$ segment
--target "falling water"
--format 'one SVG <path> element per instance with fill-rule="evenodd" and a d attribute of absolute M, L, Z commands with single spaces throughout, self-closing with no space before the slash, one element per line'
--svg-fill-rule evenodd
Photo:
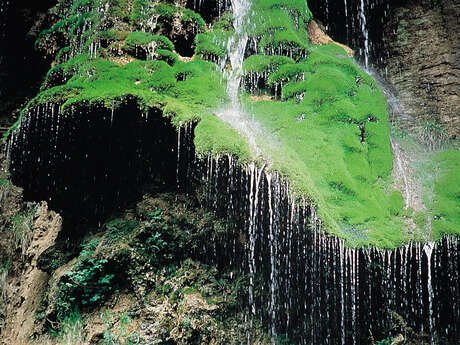
<path fill-rule="evenodd" d="M 203 261 L 244 274 L 249 278 L 248 295 L 244 302 L 252 317 L 260 319 L 273 336 L 285 334 L 292 343 L 308 345 L 345 345 L 370 343 L 369 334 L 379 341 L 389 337 L 393 323 L 393 313 L 403 316 L 408 325 L 416 331 L 429 331 L 432 344 L 438 336 L 445 340 L 444 344 L 453 344 L 460 338 L 459 311 L 460 291 L 460 244 L 457 238 L 445 236 L 437 242 L 424 245 L 414 242 L 393 250 L 370 248 L 357 249 L 349 247 L 343 240 L 323 232 L 315 203 L 305 198 L 293 200 L 287 182 L 278 174 L 256 164 L 242 165 L 234 157 L 223 155 L 199 159 L 193 150 L 193 122 L 180 128 L 176 144 L 179 148 L 171 153 L 177 160 L 177 182 L 183 189 L 204 188 L 207 204 L 217 215 L 229 220 L 229 229 L 222 238 L 210 238 L 199 250 Z M 26 111 L 19 127 L 9 142 L 12 174 L 27 174 L 26 180 L 30 180 L 30 166 L 37 166 L 37 172 L 52 171 L 59 165 L 75 159 L 56 146 L 79 137 L 76 132 L 77 126 L 88 126 L 87 133 L 97 127 L 85 113 L 72 114 L 67 119 L 57 104 L 44 104 Z M 231 103 L 226 116 L 224 110 L 218 115 L 233 125 L 243 133 L 247 116 L 241 110 L 238 98 L 242 64 L 247 38 L 242 30 L 250 5 L 248 1 L 234 1 L 232 5 L 235 16 L 235 34 L 228 44 L 232 70 L 228 77 L 228 92 Z M 120 120 L 116 115 L 113 121 L 110 113 L 100 117 L 100 128 L 110 128 Z M 50 188 L 63 182 L 41 177 L 40 183 Z M 53 149 L 30 152 L 33 145 L 49 146 Z M 364 1 L 361 0 L 362 13 L 365 19 Z M 142 148 L 136 148 L 137 155 L 142 155 Z M 72 155 L 81 154 L 80 150 L 73 150 Z M 83 154 L 92 155 L 90 149 Z"/>
<path fill-rule="evenodd" d="M 216 0 L 216 4 L 218 12 L 217 13 L 219 17 L 229 8 L 229 4 L 230 0 Z M 194 5 L 193 6 L 194 10 L 200 12 L 204 3 L 207 1 L 203 0 L 193 0 Z M 208 6 L 210 6 L 209 3 Z"/>
<path fill-rule="evenodd" d="M 216 214 L 228 219 L 231 226 L 224 238 L 206 243 L 201 253 L 206 253 L 202 259 L 221 268 L 246 274 L 249 279 L 246 306 L 250 316 L 260 319 L 274 338 L 280 334 L 285 334 L 291 343 L 309 345 L 346 345 L 370 343 L 370 333 L 377 342 L 389 337 L 395 322 L 394 315 L 400 315 L 415 332 L 425 331 L 435 341 L 439 338 L 442 344 L 454 344 L 460 335 L 458 301 L 460 297 L 459 279 L 460 257 L 460 243 L 456 237 L 444 237 L 438 242 L 425 245 L 415 242 L 394 250 L 371 248 L 356 249 L 348 247 L 344 241 L 321 231 L 321 223 L 317 216 L 316 205 L 308 199 L 292 200 L 287 183 L 276 173 L 265 167 L 257 167 L 254 163 L 243 166 L 232 156 L 209 157 L 203 161 L 192 155 L 192 161 L 180 163 L 181 168 L 194 173 L 186 179 L 189 189 L 193 183 L 207 189 L 207 203 Z"/>
<path fill-rule="evenodd" d="M 369 36 L 367 28 L 367 24 L 365 11 L 364 0 L 361 0 L 360 14 L 361 22 L 361 27 L 364 40 L 364 49 L 363 53 L 364 55 L 365 67 L 367 68 L 369 64 L 368 59 L 369 61 Z"/>
<path fill-rule="evenodd" d="M 8 31 L 8 27 L 7 23 L 10 13 L 10 0 L 0 0 L 0 96 L 3 96 L 4 90 L 6 88 L 7 82 L 8 69 L 7 62 L 7 49 L 10 47 L 7 41 Z"/>
<path fill-rule="evenodd" d="M 126 200 L 133 197 L 136 192 L 132 187 L 132 183 L 139 184 L 144 183 L 152 179 L 166 179 L 174 185 L 169 179 L 175 177 L 176 143 L 175 128 L 158 112 L 143 113 L 137 109 L 137 104 L 129 102 L 117 109 L 109 109 L 97 105 L 76 107 L 62 110 L 62 104 L 48 103 L 31 105 L 23 112 L 17 129 L 11 133 L 7 148 L 7 159 L 13 183 L 24 187 L 24 195 L 27 200 L 47 200 L 52 207 L 66 216 L 72 216 L 77 203 L 82 215 L 100 219 L 107 212 L 120 206 L 120 198 Z M 118 140 L 124 135 L 132 140 Z"/>
<path fill-rule="evenodd" d="M 1 0 L 0 3 L 0 19 L 1 17 L 0 24 L 0 30 L 1 28 L 0 36 L 0 40 L 3 40 L 7 36 L 6 34 L 8 26 L 7 24 L 7 20 L 9 13 L 10 5 L 10 1 L 8 0 Z M 3 50 L 4 46 L 0 48 Z"/>
<path fill-rule="evenodd" d="M 431 266 L 432 254 L 434 246 L 434 242 L 427 242 L 423 248 L 427 258 L 427 288 L 428 292 L 429 310 L 429 324 L 430 330 L 431 344 L 434 344 L 434 340 L 435 332 L 433 317 L 433 292 L 432 279 Z"/>
<path fill-rule="evenodd" d="M 327 32 L 333 39 L 346 45 L 355 50 L 357 58 L 363 61 L 366 66 L 374 66 L 380 68 L 384 68 L 384 62 L 389 53 L 384 49 L 384 28 L 388 20 L 392 6 L 390 0 L 359 0 L 327 1 L 327 7 L 324 0 L 309 0 L 308 4 L 316 19 L 320 20 L 327 28 Z"/>
<path fill-rule="evenodd" d="M 346 39 L 347 43 L 349 39 L 348 34 L 349 30 L 348 23 L 348 13 L 347 4 L 347 0 L 344 0 L 345 17 L 345 21 L 346 35 Z"/>
<path fill-rule="evenodd" d="M 246 25 L 247 21 L 246 17 L 249 11 L 251 5 L 249 0 L 233 0 L 231 1 L 234 17 L 233 25 L 235 30 L 233 35 L 229 40 L 227 49 L 232 68 L 229 74 L 227 84 L 227 92 L 234 108 L 239 108 L 238 95 L 239 88 L 243 71 L 242 71 L 244 55 L 248 40 L 248 35 L 246 29 Z"/>
<path fill-rule="evenodd" d="M 234 16 L 234 34 L 230 38 L 227 44 L 228 59 L 231 65 L 231 70 L 227 73 L 227 92 L 231 104 L 227 104 L 216 113 L 219 118 L 228 123 L 241 135 L 247 140 L 250 149 L 253 157 L 257 157 L 262 153 L 260 147 L 257 143 L 256 138 L 260 138 L 264 135 L 259 125 L 246 114 L 239 101 L 239 92 L 241 81 L 243 74 L 243 62 L 248 41 L 248 35 L 246 29 L 248 22 L 248 15 L 251 5 L 250 0 L 232 0 L 231 3 Z M 223 63 L 222 68 L 225 72 L 225 63 Z"/>

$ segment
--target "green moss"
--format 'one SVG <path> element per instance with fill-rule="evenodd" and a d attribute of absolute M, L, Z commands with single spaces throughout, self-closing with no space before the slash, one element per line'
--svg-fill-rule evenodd
<path fill-rule="evenodd" d="M 407 240 L 402 219 L 398 216 L 402 211 L 402 195 L 398 192 L 389 192 L 386 187 L 391 178 L 392 156 L 389 139 L 386 101 L 382 92 L 375 86 L 375 82 L 356 67 L 340 48 L 325 46 L 312 48 L 306 61 L 295 64 L 289 62 L 280 66 L 269 78 L 272 82 L 289 81 L 282 86 L 283 102 L 261 101 L 248 103 L 249 110 L 269 131 L 273 131 L 282 143 L 280 151 L 273 154 L 274 168 L 282 172 L 292 182 L 291 187 L 300 193 L 309 195 L 318 203 L 321 216 L 328 230 L 348 240 L 348 244 L 357 245 L 372 244 L 385 247 L 394 247 Z M 304 99 L 297 103 L 294 96 L 305 92 Z M 356 81 L 358 75 L 361 81 Z"/>
<path fill-rule="evenodd" d="M 130 16 L 130 20 L 133 26 L 137 27 L 135 28 L 143 29 L 145 25 L 144 24 L 149 20 L 150 14 L 150 1 L 146 0 L 133 0 L 133 9 Z"/>
<path fill-rule="evenodd" d="M 279 54 L 284 52 L 288 54 L 302 57 L 302 53 L 306 54 L 305 53 L 307 46 L 307 41 L 298 35 L 295 30 L 289 30 L 286 29 L 282 30 L 277 30 L 271 35 L 264 35 L 260 42 L 260 46 L 263 52 L 270 54 L 277 53 Z"/>
<path fill-rule="evenodd" d="M 107 0 L 74 1 L 71 7 L 67 0 L 60 0 L 54 10 L 60 20 L 51 28 L 43 31 L 40 35 L 36 45 L 49 52 L 49 47 L 69 47 L 69 58 L 94 48 L 93 44 L 98 44 L 102 41 L 107 42 L 123 40 L 121 33 L 135 29 L 129 36 L 124 48 L 130 53 L 137 47 L 145 47 L 153 42 L 157 42 L 157 48 L 162 49 L 173 50 L 174 46 L 164 35 L 173 31 L 171 24 L 173 17 L 179 16 L 181 23 L 188 34 L 193 34 L 206 31 L 206 24 L 200 15 L 192 10 L 169 4 L 161 3 L 153 5 L 150 1 L 142 0 L 110 0 L 107 7 Z M 157 25 L 152 25 L 153 18 Z"/>
<path fill-rule="evenodd" d="M 312 17 L 311 13 L 306 2 L 297 0 L 293 1 L 279 0 L 256 0 L 253 6 L 253 15 L 251 18 L 251 28 L 248 28 L 252 36 L 256 37 L 259 42 L 258 48 L 260 53 L 264 54 L 282 54 L 298 59 L 304 57 L 309 46 L 308 37 L 306 27 Z"/>
<path fill-rule="evenodd" d="M 251 158 L 248 143 L 228 124 L 223 122 L 215 116 L 210 115 L 203 118 L 195 129 L 195 146 L 198 152 L 205 154 L 205 155 L 212 154 L 226 153 L 238 156 L 241 161 L 247 161 Z"/>
<path fill-rule="evenodd" d="M 153 35 L 148 33 L 136 31 L 129 34 L 126 39 L 125 44 L 123 48 L 124 49 L 129 52 L 133 52 L 138 47 L 146 47 L 151 43 L 155 42 L 157 49 L 170 50 L 170 51 L 174 50 L 174 45 L 167 37 L 159 35 Z"/>
<path fill-rule="evenodd" d="M 154 14 L 158 15 L 160 20 L 164 20 L 169 21 L 171 20 L 175 11 L 175 7 L 169 4 L 165 3 L 160 3 L 154 6 Z"/>
<path fill-rule="evenodd" d="M 278 70 L 280 66 L 285 64 L 294 63 L 294 62 L 291 58 L 284 56 L 275 55 L 271 56 L 257 55 L 253 55 L 244 60 L 243 69 L 244 73 L 262 73 L 267 72 L 271 73 Z"/>
<path fill-rule="evenodd" d="M 200 60 L 191 61 L 187 63 L 177 60 L 177 56 L 168 50 L 158 50 L 158 60 L 148 61 L 136 60 L 124 66 L 100 58 L 92 59 L 86 55 L 80 55 L 52 69 L 48 76 L 48 80 L 58 72 L 67 77 L 62 84 L 46 88 L 28 104 L 28 108 L 33 108 L 39 104 L 48 103 L 62 104 L 62 113 L 71 113 L 77 107 L 98 105 L 111 109 L 116 109 L 126 101 L 135 99 L 141 111 L 146 111 L 151 108 L 161 109 L 166 117 L 170 118 L 173 124 L 178 126 L 189 121 L 201 121 L 197 128 L 196 139 L 197 149 L 200 154 L 221 153 L 237 154 L 243 161 L 249 159 L 249 149 L 243 139 L 232 129 L 212 114 L 212 110 L 220 106 L 226 99 L 225 85 L 222 83 L 220 73 L 216 71 L 214 64 Z M 135 35 L 136 42 L 140 42 L 144 36 Z M 44 85 L 50 85 L 48 81 Z"/>
<path fill-rule="evenodd" d="M 304 0 L 254 0 L 249 14 L 250 22 L 246 30 L 257 51 L 244 60 L 243 69 L 247 81 L 256 76 L 265 83 L 263 92 L 281 94 L 281 101 L 246 101 L 245 107 L 276 139 L 281 145 L 270 145 L 265 142 L 272 167 L 290 181 L 293 194 L 307 196 L 316 202 L 326 230 L 345 238 L 350 245 L 377 245 L 383 247 L 394 247 L 406 241 L 409 235 L 404 230 L 403 216 L 410 216 L 403 208 L 403 199 L 400 193 L 390 189 L 392 164 L 386 100 L 376 82 L 353 63 L 344 49 L 336 45 L 311 46 L 306 28 L 313 15 Z M 193 11 L 166 2 L 154 3 L 144 0 L 113 0 L 108 11 L 97 11 L 103 0 L 74 1 L 71 9 L 61 0 L 56 8 L 60 21 L 40 36 L 43 45 L 52 40 L 62 47 L 57 56 L 57 64 L 48 74 L 41 92 L 27 107 L 48 102 L 61 104 L 64 113 L 72 113 L 73 108 L 96 105 L 115 109 L 128 100 L 136 100 L 140 110 L 158 109 L 178 127 L 189 121 L 199 121 L 195 131 L 195 145 L 199 154 L 234 154 L 243 162 L 251 159 L 248 146 L 243 137 L 212 113 L 227 101 L 224 78 L 215 63 L 225 61 L 228 41 L 233 33 L 232 13 L 225 13 L 206 33 L 206 25 L 201 16 Z M 459 233 L 458 153 L 448 151 L 436 157 L 439 175 L 435 182 L 434 198 L 429 211 L 413 216 L 422 228 L 430 212 L 438 217 L 432 223 L 436 238 L 442 233 Z M 189 62 L 180 61 L 168 36 L 173 38 L 174 32 L 171 23 L 178 19 L 194 36 L 196 58 Z M 123 66 L 100 57 L 110 57 L 115 61 L 124 52 L 138 58 L 138 50 L 148 53 L 151 61 L 133 61 Z M 85 54 L 93 42 L 109 46 L 97 59 Z M 152 26 L 152 17 L 157 25 Z"/>
<path fill-rule="evenodd" d="M 460 151 L 451 149 L 437 154 L 434 159 L 437 164 L 437 177 L 434 186 L 434 196 L 432 204 L 430 208 L 433 216 L 432 228 L 434 237 L 439 238 L 443 233 L 460 235 Z"/>
<path fill-rule="evenodd" d="M 206 31 L 206 24 L 202 17 L 197 13 L 189 9 L 184 9 L 181 18 L 181 22 L 185 25 L 191 25 L 195 26 L 198 32 L 202 32 Z"/>
<path fill-rule="evenodd" d="M 154 6 L 152 14 L 158 16 L 158 21 L 164 26 L 170 26 L 172 22 L 175 15 L 178 15 L 183 26 L 190 26 L 194 28 L 196 32 L 206 32 L 206 24 L 202 17 L 197 13 L 192 10 L 169 4 L 165 3 L 159 3 Z"/>
<path fill-rule="evenodd" d="M 157 59 L 160 60 L 164 61 L 170 65 L 173 66 L 177 61 L 178 63 L 178 55 L 175 53 L 165 49 L 160 49 L 156 50 Z"/>
<path fill-rule="evenodd" d="M 404 200 L 402 195 L 401 192 L 397 191 L 393 191 L 389 196 L 390 210 L 391 215 L 393 215 L 397 216 L 401 214 L 403 210 L 404 204 Z"/>
<path fill-rule="evenodd" d="M 216 21 L 212 27 L 213 30 L 234 31 L 233 20 L 234 18 L 232 13 L 228 12 L 226 12 Z"/>
<path fill-rule="evenodd" d="M 208 33 L 204 33 L 198 34 L 195 38 L 195 43 L 196 47 L 195 49 L 195 53 L 200 56 L 207 59 L 211 59 L 214 57 L 218 58 L 222 58 L 226 56 L 227 52 L 226 42 L 230 36 L 229 32 L 221 30 L 215 30 Z"/>
<path fill-rule="evenodd" d="M 268 83 L 272 85 L 279 84 L 282 82 L 289 82 L 287 81 L 302 79 L 303 81 L 307 72 L 308 72 L 306 63 L 287 63 L 280 66 L 278 70 L 270 75 L 268 79 Z"/>
<path fill-rule="evenodd" d="M 263 9 L 281 9 L 286 10 L 291 15 L 295 15 L 302 19 L 304 23 L 307 23 L 314 17 L 309 9 L 306 1 L 300 0 L 256 0 L 254 8 L 256 10 Z"/>

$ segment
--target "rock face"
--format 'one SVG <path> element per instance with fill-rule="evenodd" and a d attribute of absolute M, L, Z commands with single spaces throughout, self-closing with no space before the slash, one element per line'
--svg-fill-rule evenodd
<path fill-rule="evenodd" d="M 387 67 L 387 76 L 399 92 L 399 97 L 403 104 L 408 105 L 407 110 L 413 125 L 420 126 L 428 126 L 429 122 L 440 121 L 445 125 L 449 135 L 458 139 L 460 135 L 460 104 L 459 99 L 460 81 L 459 36 L 460 28 L 459 23 L 460 3 L 453 0 L 424 0 L 412 1 L 402 0 L 392 11 L 385 26 L 384 40 L 388 55 L 386 63 Z"/>
<path fill-rule="evenodd" d="M 437 130 L 444 135 L 459 138 L 460 134 L 459 81 L 459 24 L 460 6 L 457 0 L 386 0 L 372 1 L 350 0 L 338 2 L 315 0 L 308 1 L 315 18 L 325 25 L 327 34 L 335 40 L 347 45 L 355 51 L 357 59 L 363 62 L 368 59 L 369 65 L 380 70 L 380 74 L 393 84 L 399 100 L 405 107 L 405 117 L 397 117 L 398 123 L 411 132 L 415 129 Z"/>
<path fill-rule="evenodd" d="M 7 290 L 6 328 L 2 333 L 2 339 L 1 344 L 21 344 L 31 337 L 37 329 L 36 313 L 47 285 L 49 277 L 48 274 L 38 269 L 37 265 L 38 259 L 43 252 L 54 244 L 62 225 L 62 219 L 59 214 L 48 210 L 48 206 L 46 202 L 42 202 L 37 209 L 35 216 L 33 227 L 33 236 L 30 244 L 25 254 L 23 271 L 20 275 L 9 280 Z"/>
<path fill-rule="evenodd" d="M 314 20 L 312 20 L 308 25 L 307 29 L 310 41 L 312 44 L 323 45 L 332 43 L 337 45 L 343 48 L 347 53 L 349 57 L 353 57 L 354 56 L 354 52 L 352 49 L 345 45 L 335 41 L 330 37 L 324 33 L 324 32 Z"/>

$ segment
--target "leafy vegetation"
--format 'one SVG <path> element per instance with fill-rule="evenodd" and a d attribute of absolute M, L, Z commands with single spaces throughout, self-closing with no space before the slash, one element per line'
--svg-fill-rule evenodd
<path fill-rule="evenodd" d="M 82 325 L 94 321 L 94 315 L 100 316 L 103 326 L 99 343 L 109 345 L 120 343 L 127 345 L 142 342 L 159 343 L 174 339 L 183 341 L 208 343 L 209 337 L 220 339 L 218 343 L 237 344 L 227 339 L 237 336 L 244 337 L 246 333 L 242 321 L 242 302 L 247 290 L 247 280 L 243 275 L 222 271 L 193 259 L 203 244 L 204 239 L 225 233 L 225 227 L 217 218 L 183 196 L 174 194 L 164 194 L 154 197 L 146 196 L 137 205 L 135 210 L 127 210 L 120 217 L 109 221 L 101 227 L 99 232 L 87 236 L 78 256 L 55 272 L 63 272 L 54 274 L 39 319 L 51 319 L 55 329 L 52 343 L 59 342 L 66 344 L 65 339 L 86 339 L 88 335 Z M 117 297 L 131 294 L 129 307 L 123 302 L 125 310 L 100 308 L 101 306 L 119 288 Z M 139 310 L 139 306 L 148 310 L 147 320 L 156 320 L 147 334 L 138 323 L 139 315 L 130 310 Z M 251 332 L 263 333 L 262 327 L 256 321 Z M 163 308 L 167 308 L 174 313 L 162 313 Z M 117 281 L 125 281 L 128 285 L 122 287 Z M 112 298 L 109 303 L 116 303 L 117 298 Z M 234 329 L 230 334 L 222 330 Z M 78 310 L 86 315 L 83 320 Z"/>
<path fill-rule="evenodd" d="M 104 258 L 99 258 L 91 257 L 98 244 L 98 240 L 93 240 L 87 244 L 82 246 L 83 249 L 80 254 L 76 263 L 71 270 L 65 272 L 59 285 L 59 290 L 56 305 L 57 318 L 63 319 L 70 315 L 75 308 L 83 308 L 98 305 L 108 297 L 114 290 L 113 278 L 116 276 L 112 273 L 108 273 L 106 265 L 109 261 Z"/>
<path fill-rule="evenodd" d="M 71 312 L 61 321 L 59 331 L 52 331 L 53 338 L 61 344 L 64 345 L 82 344 L 86 341 L 86 337 L 84 331 L 84 321 L 81 315 L 76 309 Z"/>
<path fill-rule="evenodd" d="M 433 119 L 421 120 L 415 128 L 415 134 L 418 140 L 431 150 L 439 150 L 448 147 L 449 141 L 446 129 L 439 121 Z"/>
<path fill-rule="evenodd" d="M 101 313 L 101 319 L 104 323 L 106 328 L 103 333 L 103 340 L 101 341 L 101 345 L 133 345 L 139 343 L 139 336 L 136 332 L 131 334 L 127 331 L 127 327 L 131 321 L 131 318 L 125 313 L 121 313 L 116 321 L 114 315 L 107 308 L 105 311 Z M 118 328 L 116 325 L 118 322 Z"/>
<path fill-rule="evenodd" d="M 7 230 L 11 233 L 15 246 L 15 248 L 19 248 L 23 257 L 24 257 L 31 241 L 33 235 L 33 231 L 32 229 L 33 225 L 33 221 L 36 210 L 34 206 L 33 209 L 25 210 L 13 216 L 10 221 L 10 225 Z"/>

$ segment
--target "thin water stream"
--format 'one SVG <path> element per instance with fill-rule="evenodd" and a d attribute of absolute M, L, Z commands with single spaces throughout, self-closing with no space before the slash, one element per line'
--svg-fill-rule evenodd
<path fill-rule="evenodd" d="M 261 156 L 263 152 L 262 147 L 257 141 L 264 137 L 265 135 L 260 125 L 249 116 L 244 110 L 239 100 L 239 93 L 243 72 L 243 62 L 248 41 L 247 26 L 249 22 L 248 16 L 252 3 L 248 0 L 232 0 L 231 4 L 234 16 L 234 33 L 230 38 L 227 44 L 227 49 L 228 55 L 221 67 L 227 78 L 227 93 L 231 101 L 216 112 L 217 116 L 229 124 L 241 135 L 245 138 L 249 146 L 251 153 L 254 158 Z M 230 62 L 231 68 L 229 72 L 225 71 L 226 67 L 226 61 Z"/>

